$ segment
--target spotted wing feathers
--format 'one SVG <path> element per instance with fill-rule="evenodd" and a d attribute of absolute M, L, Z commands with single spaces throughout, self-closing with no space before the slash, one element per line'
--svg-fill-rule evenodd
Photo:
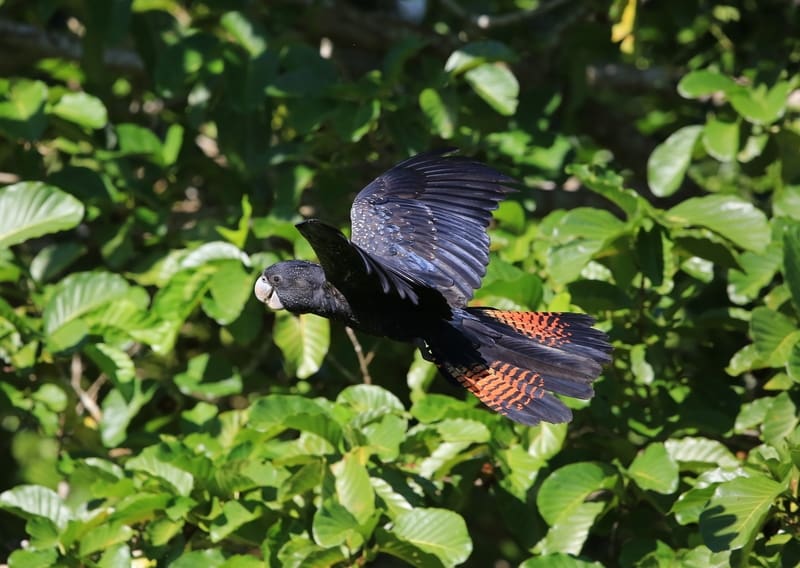
<path fill-rule="evenodd" d="M 486 229 L 491 220 L 491 212 L 512 189 L 513 180 L 480 163 L 461 157 L 447 156 L 442 152 L 432 152 L 419 155 L 400 163 L 374 180 L 357 195 L 351 210 L 352 242 L 406 279 L 421 282 L 440 291 L 452 307 L 463 307 L 479 286 L 488 262 L 489 240 Z"/>

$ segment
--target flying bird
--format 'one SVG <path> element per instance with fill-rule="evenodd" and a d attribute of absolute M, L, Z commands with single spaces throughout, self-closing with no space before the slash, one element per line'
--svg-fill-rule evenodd
<path fill-rule="evenodd" d="M 493 209 L 511 192 L 516 181 L 479 162 L 443 150 L 416 155 L 390 168 L 358 193 L 351 209 L 351 239 L 346 238 L 339 230 L 316 219 L 307 219 L 296 226 L 315 251 L 320 264 L 299 260 L 282 261 L 266 268 L 254 285 L 257 298 L 274 310 L 284 309 L 296 314 L 311 313 L 337 321 L 357 330 L 415 344 L 444 376 L 472 391 L 485 405 L 519 423 L 534 425 L 542 421 L 554 423 L 571 421 L 572 413 L 555 394 L 588 400 L 593 394 L 592 383 L 610 357 L 611 347 L 605 334 L 594 327 L 591 316 L 574 313 L 508 311 L 467 305 L 485 274 L 489 258 L 489 239 L 487 231 Z"/>

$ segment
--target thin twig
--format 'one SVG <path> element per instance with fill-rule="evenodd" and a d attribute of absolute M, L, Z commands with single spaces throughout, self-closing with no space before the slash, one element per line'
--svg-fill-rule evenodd
<path fill-rule="evenodd" d="M 83 364 L 80 357 L 77 353 L 72 356 L 70 371 L 71 374 L 70 383 L 73 389 L 76 393 L 83 407 L 99 425 L 102 420 L 102 412 L 95 401 L 81 386 L 81 380 L 83 376 Z"/>
<path fill-rule="evenodd" d="M 372 380 L 368 370 L 368 366 L 374 354 L 371 352 L 365 356 L 361 345 L 353 329 L 348 326 L 345 328 L 348 336 L 354 348 L 359 364 L 364 384 L 372 384 Z"/>

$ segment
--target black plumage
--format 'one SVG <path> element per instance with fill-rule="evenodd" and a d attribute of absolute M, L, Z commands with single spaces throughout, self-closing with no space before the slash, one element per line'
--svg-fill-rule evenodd
<path fill-rule="evenodd" d="M 469 389 L 489 406 L 519 423 L 566 422 L 572 414 L 552 393 L 587 399 L 593 395 L 591 383 L 600 373 L 601 365 L 610 361 L 610 346 L 604 333 L 593 328 L 592 317 L 569 313 L 515 312 L 467 307 L 486 270 L 489 258 L 488 227 L 493 209 L 513 190 L 514 180 L 477 161 L 443 152 L 429 152 L 407 159 L 375 179 L 357 194 L 351 210 L 352 233 L 349 241 L 340 231 L 313 218 L 296 225 L 315 251 L 320 264 L 301 261 L 281 262 L 266 268 L 254 287 L 258 298 L 272 308 L 325 316 L 367 333 L 415 343 L 445 376 Z"/>

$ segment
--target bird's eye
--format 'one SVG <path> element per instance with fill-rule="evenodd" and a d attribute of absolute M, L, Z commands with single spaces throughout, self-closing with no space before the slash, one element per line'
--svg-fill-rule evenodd
<path fill-rule="evenodd" d="M 279 284 L 281 281 L 281 276 L 276 274 L 277 275 L 272 275 L 271 278 L 270 278 L 274 285 L 275 284 Z"/>

